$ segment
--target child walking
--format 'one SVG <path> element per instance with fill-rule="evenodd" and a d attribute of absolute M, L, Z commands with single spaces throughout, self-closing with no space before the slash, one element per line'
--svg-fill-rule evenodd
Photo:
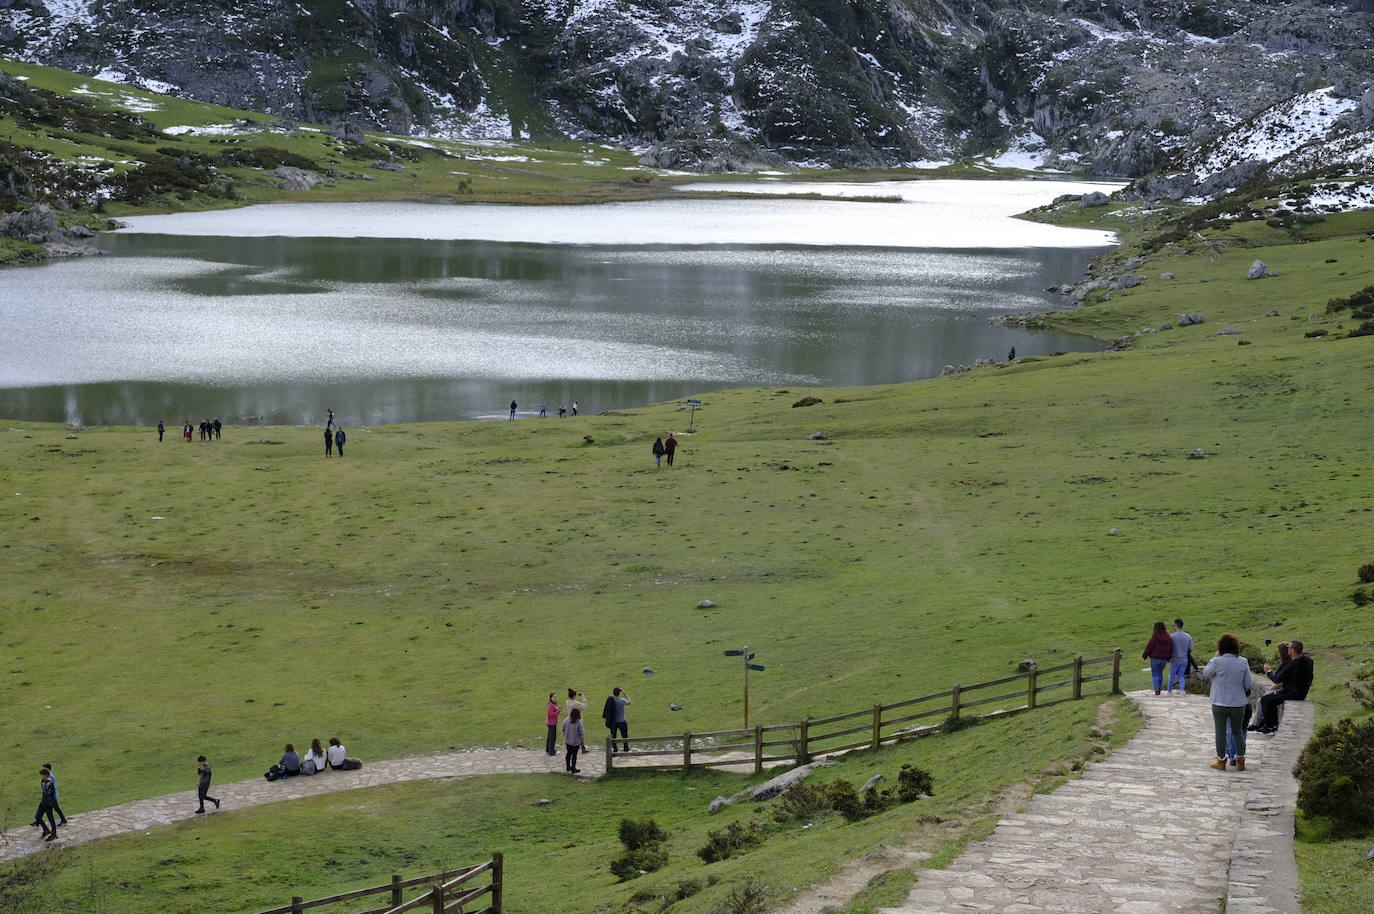
<path fill-rule="evenodd" d="M 198 814 L 206 813 L 204 801 L 209 800 L 214 803 L 216 810 L 220 807 L 222 801 L 207 794 L 211 783 L 212 769 L 204 755 L 199 755 L 197 768 L 199 777 L 198 786 L 198 792 L 199 808 L 194 811 Z"/>
<path fill-rule="evenodd" d="M 580 709 L 573 707 L 568 718 L 563 724 L 563 731 L 566 749 L 565 768 L 569 773 L 580 773 L 580 769 L 576 767 L 576 761 L 584 741 L 584 728 Z"/>

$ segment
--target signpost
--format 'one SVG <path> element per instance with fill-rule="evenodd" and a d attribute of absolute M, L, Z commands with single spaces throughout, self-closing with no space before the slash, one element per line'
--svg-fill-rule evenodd
<path fill-rule="evenodd" d="M 694 432 L 694 410 L 702 405 L 702 401 L 698 399 L 688 399 L 687 404 L 691 409 L 689 416 L 689 432 Z"/>
<path fill-rule="evenodd" d="M 765 665 L 750 662 L 757 656 L 750 649 L 746 646 L 738 650 L 726 650 L 722 652 L 726 656 L 741 656 L 743 665 L 744 729 L 749 727 L 749 671 L 765 671 Z"/>

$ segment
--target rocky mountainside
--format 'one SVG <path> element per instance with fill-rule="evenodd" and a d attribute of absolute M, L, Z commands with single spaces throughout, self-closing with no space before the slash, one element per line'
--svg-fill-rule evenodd
<path fill-rule="evenodd" d="M 1334 85 L 1333 97 L 1358 104 L 1374 70 L 1374 2 L 1367 0 L 682 0 L 9 0 L 0 0 L 0 54 L 281 117 L 452 136 L 554 136 L 610 140 L 642 150 L 658 166 L 721 168 L 780 161 L 862 167 L 990 155 L 999 163 L 1138 176 L 1297 94 Z"/>

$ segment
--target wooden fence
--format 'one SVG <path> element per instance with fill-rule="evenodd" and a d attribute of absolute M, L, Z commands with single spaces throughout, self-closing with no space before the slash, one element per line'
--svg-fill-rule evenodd
<path fill-rule="evenodd" d="M 309 901 L 294 896 L 289 905 L 263 911 L 258 914 L 298 914 L 310 909 L 384 895 L 389 895 L 387 903 L 347 914 L 401 914 L 408 911 L 420 911 L 432 914 L 502 914 L 502 854 L 496 853 L 490 861 L 472 866 L 408 879 L 393 874 L 390 883 Z M 485 873 L 490 873 L 490 882 L 474 887 L 465 887 L 470 881 Z M 487 906 L 466 911 L 464 906 L 476 902 L 483 899 Z M 416 888 L 420 893 L 407 901 L 405 895 Z"/>
<path fill-rule="evenodd" d="M 1031 664 L 1027 670 L 1004 678 L 968 685 L 954 684 L 950 690 L 819 719 L 808 718 L 796 723 L 737 730 L 605 740 L 605 769 L 612 770 L 615 760 L 670 757 L 672 761 L 633 765 L 638 769 L 683 769 L 752 763 L 757 774 L 768 763 L 785 762 L 807 763 L 815 758 L 909 739 L 939 731 L 943 723 L 920 723 L 932 718 L 969 719 L 1029 710 L 1084 697 L 1084 686 L 1110 680 L 1110 694 L 1120 693 L 1121 649 L 1109 655 L 1088 659 L 1078 656 L 1068 663 L 1041 669 Z M 1111 663 L 1111 672 L 1086 674 L 1086 668 Z M 970 694 L 1001 687 L 1009 689 L 994 695 Z M 972 708 L 986 708 L 982 714 L 967 714 Z M 1067 673 L 1066 678 L 1045 679 Z M 1051 701 L 1042 699 L 1049 692 Z"/>

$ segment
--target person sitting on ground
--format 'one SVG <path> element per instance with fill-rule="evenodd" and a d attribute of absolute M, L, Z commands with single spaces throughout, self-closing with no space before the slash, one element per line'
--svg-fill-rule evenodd
<path fill-rule="evenodd" d="M 341 768 L 344 761 L 347 757 L 345 748 L 337 737 L 332 737 L 329 741 L 329 745 L 326 751 L 326 759 L 329 767 L 337 770 Z"/>
<path fill-rule="evenodd" d="M 1276 732 L 1279 720 L 1279 708 L 1287 700 L 1305 700 L 1312 684 L 1314 673 L 1314 665 L 1312 659 L 1304 654 L 1304 644 L 1299 640 L 1288 641 L 1290 659 L 1287 664 L 1283 664 L 1275 671 L 1266 663 L 1263 670 L 1275 685 L 1260 698 L 1260 710 L 1259 719 L 1252 729 L 1262 733 L 1270 734 Z"/>
<path fill-rule="evenodd" d="M 1219 639 L 1217 653 L 1201 671 L 1200 678 L 1211 683 L 1210 696 L 1214 726 L 1216 760 L 1209 767 L 1224 771 L 1227 767 L 1227 739 L 1228 731 L 1235 736 L 1235 765 L 1238 770 L 1245 771 L 1246 733 L 1243 726 L 1244 710 L 1248 703 L 1248 694 L 1254 685 L 1248 662 L 1240 656 L 1240 641 L 1234 634 L 1226 633 Z"/>
<path fill-rule="evenodd" d="M 288 777 L 300 775 L 302 764 L 300 755 L 296 751 L 293 743 L 286 743 L 284 753 L 278 763 L 281 773 L 281 777 Z"/>
<path fill-rule="evenodd" d="M 302 773 L 306 775 L 312 775 L 324 770 L 327 761 L 325 751 L 319 739 L 314 737 L 302 763 Z"/>

